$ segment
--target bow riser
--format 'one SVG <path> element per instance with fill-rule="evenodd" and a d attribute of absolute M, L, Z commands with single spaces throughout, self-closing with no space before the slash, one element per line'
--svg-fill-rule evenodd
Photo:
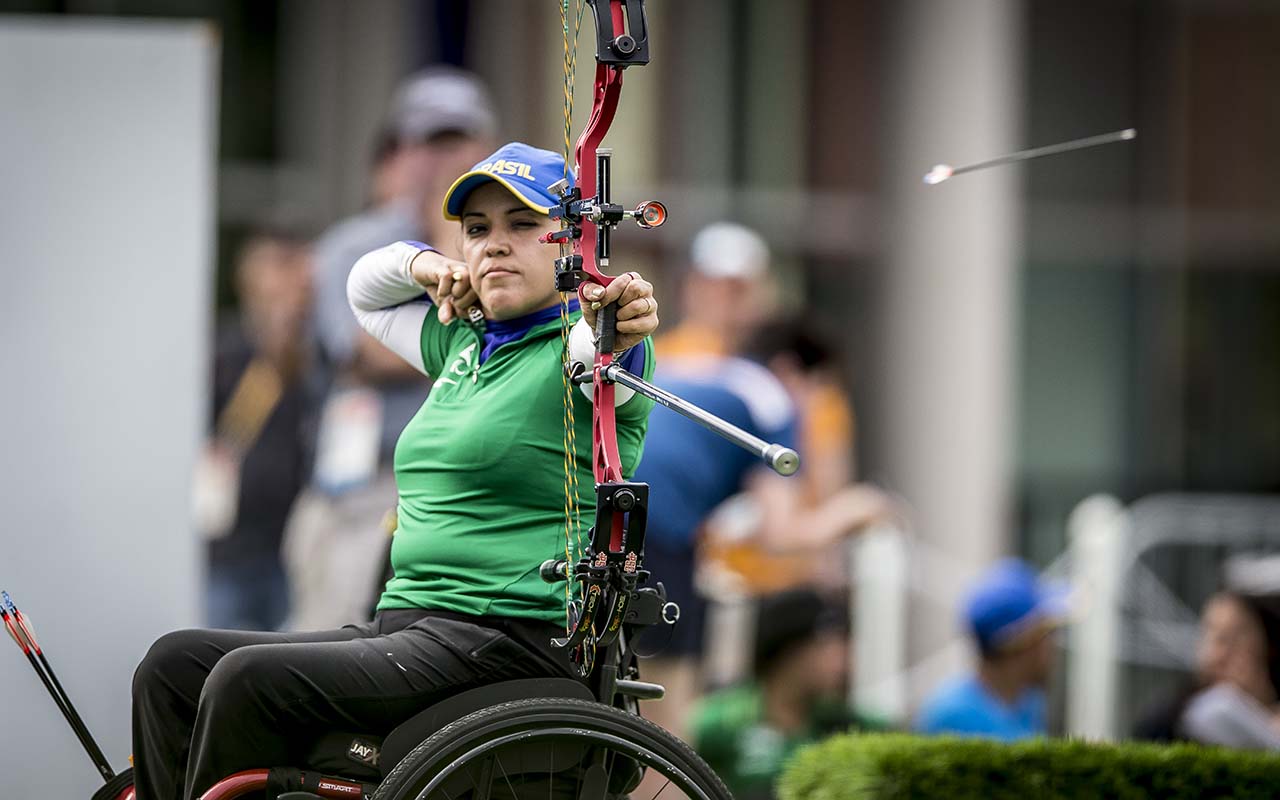
<path fill-rule="evenodd" d="M 596 308 L 596 346 L 590 378 L 593 385 L 592 464 L 596 495 L 595 521 L 585 553 L 572 569 L 552 570 L 550 579 L 573 578 L 582 591 L 570 614 L 570 632 L 554 644 L 571 649 L 583 675 L 591 671 L 597 646 L 608 647 L 617 639 L 638 584 L 647 507 L 647 485 L 624 481 L 617 438 L 614 383 L 606 376 L 615 359 L 617 303 Z M 647 203 L 630 212 L 611 203 L 611 152 L 600 147 L 616 116 L 625 66 L 648 63 L 647 27 L 642 0 L 587 0 L 596 15 L 597 57 L 590 117 L 574 148 L 575 188 L 569 189 L 567 181 L 552 187 L 562 202 L 550 212 L 567 226 L 543 241 L 571 246 L 570 254 L 557 260 L 557 289 L 578 292 L 581 304 L 592 302 L 580 294 L 583 282 L 608 287 L 616 278 L 601 271 L 609 268 L 611 230 L 624 219 L 634 219 L 643 227 L 656 227 L 652 206 L 666 219 L 661 204 Z"/>

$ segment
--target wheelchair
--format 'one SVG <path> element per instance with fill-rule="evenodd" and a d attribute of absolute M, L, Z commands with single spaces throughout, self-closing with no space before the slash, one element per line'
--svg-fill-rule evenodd
<path fill-rule="evenodd" d="M 661 585 L 631 589 L 620 631 L 601 653 L 588 652 L 587 679 L 546 678 L 505 681 L 468 690 L 426 708 L 383 737 L 354 732 L 328 731 L 313 744 L 303 767 L 270 767 L 243 771 L 223 779 L 203 794 L 199 800 L 316 800 L 334 798 L 361 800 L 610 800 L 626 798 L 645 780 L 645 796 L 674 800 L 731 800 L 731 795 L 714 771 L 683 741 L 639 715 L 639 700 L 662 698 L 663 686 L 641 681 L 632 641 L 641 629 L 673 620 Z M 92 800 L 134 800 L 132 770 L 126 770 L 95 793 Z M 563 568 L 542 573 L 552 581 Z"/>

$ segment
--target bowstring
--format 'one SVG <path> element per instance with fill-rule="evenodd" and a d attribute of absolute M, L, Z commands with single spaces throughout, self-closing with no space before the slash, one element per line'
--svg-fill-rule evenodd
<path fill-rule="evenodd" d="M 578 478 L 574 386 L 567 369 L 562 369 L 563 392 L 565 524 L 565 553 L 566 571 L 569 577 L 565 584 L 566 633 L 572 633 L 573 566 L 582 548 L 582 529 L 578 506 L 579 483 Z M 561 0 L 560 6 L 563 38 L 564 94 L 564 178 L 569 179 L 571 171 L 570 162 L 577 46 L 585 2 L 576 0 L 576 14 L 570 14 L 571 0 Z M 570 321 L 569 292 L 561 292 L 561 318 L 562 364 L 568 366 Z M 572 253 L 572 245 L 570 241 L 560 243 L 560 254 L 562 258 Z M 570 34 L 570 16 L 573 16 L 572 38 Z"/>

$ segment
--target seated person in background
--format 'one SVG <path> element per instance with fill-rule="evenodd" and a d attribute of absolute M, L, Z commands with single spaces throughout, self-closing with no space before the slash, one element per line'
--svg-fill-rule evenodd
<path fill-rule="evenodd" d="M 834 733 L 854 729 L 884 729 L 883 723 L 861 717 L 846 705 L 850 650 L 846 619 L 838 607 L 831 605 L 815 591 L 801 587 L 761 599 L 758 610 L 751 683 L 713 693 L 694 707 L 693 746 L 720 775 L 737 800 L 774 797 L 773 785 L 793 753 L 800 747 Z"/>
<path fill-rule="evenodd" d="M 1195 676 L 1170 699 L 1147 712 L 1135 727 L 1135 738 L 1163 741 L 1182 740 L 1252 749 L 1280 750 L 1280 712 L 1277 708 L 1277 688 L 1280 669 L 1280 617 L 1265 599 L 1224 591 L 1213 595 L 1203 608 Z"/>
<path fill-rule="evenodd" d="M 1015 559 L 1003 560 L 986 572 L 972 591 L 966 606 L 966 620 L 978 648 L 980 659 L 976 673 L 953 679 L 935 690 L 921 708 L 914 727 L 921 733 L 972 735 L 1011 741 L 1046 734 L 1046 721 L 1044 688 L 1053 665 L 1053 633 L 1066 613 L 1065 595 L 1047 590 L 1027 564 Z"/>

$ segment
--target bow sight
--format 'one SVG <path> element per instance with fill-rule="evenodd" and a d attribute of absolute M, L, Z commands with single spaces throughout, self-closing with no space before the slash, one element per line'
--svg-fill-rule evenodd
<path fill-rule="evenodd" d="M 547 243 L 566 243 L 582 238 L 582 221 L 588 221 L 596 227 L 595 260 L 600 268 L 609 266 L 611 245 L 611 231 L 626 219 L 633 219 L 641 229 L 659 228 L 667 219 L 667 208 L 657 200 L 644 201 L 631 210 L 610 202 L 612 148 L 596 148 L 596 171 L 599 187 L 595 197 L 583 199 L 579 187 L 570 188 L 568 180 L 561 179 L 548 188 L 560 198 L 560 205 L 550 208 L 549 217 L 562 220 L 568 226 L 560 231 L 545 235 L 542 240 Z M 582 255 L 573 254 L 556 259 L 556 289 L 562 292 L 576 291 L 582 283 L 593 278 L 583 268 Z"/>

